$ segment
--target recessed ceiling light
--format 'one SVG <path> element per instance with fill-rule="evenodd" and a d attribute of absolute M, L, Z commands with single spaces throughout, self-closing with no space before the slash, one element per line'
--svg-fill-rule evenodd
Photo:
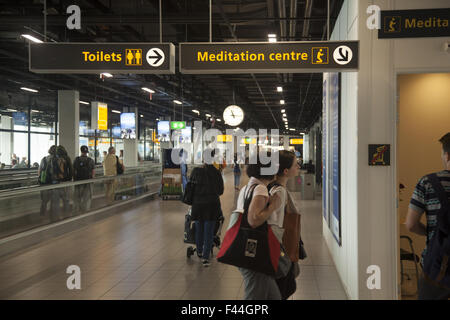
<path fill-rule="evenodd" d="M 21 87 L 20 89 L 31 92 L 36 93 L 39 91 L 37 90 L 24 87 Z"/>
<path fill-rule="evenodd" d="M 282 109 L 281 112 L 284 113 L 285 113 L 285 109 Z"/>
<path fill-rule="evenodd" d="M 219 119 L 215 119 L 219 122 L 223 121 L 220 119 Z"/>
<path fill-rule="evenodd" d="M 279 86 L 277 88 L 277 92 L 283 92 L 283 87 Z"/>
<path fill-rule="evenodd" d="M 291 131 L 295 131 L 296 130 L 292 128 L 288 129 Z"/>
<path fill-rule="evenodd" d="M 143 90 L 150 93 L 155 93 L 155 91 L 151 89 L 144 87 L 142 87 L 142 91 Z"/>
<path fill-rule="evenodd" d="M 183 103 L 178 100 L 173 100 L 174 103 L 181 105 Z"/>
<path fill-rule="evenodd" d="M 191 111 L 199 115 L 201 113 L 197 110 L 194 109 Z"/>
<path fill-rule="evenodd" d="M 35 37 L 28 34 L 22 34 L 21 36 L 36 43 L 43 43 L 43 41 L 39 39 L 35 38 Z"/>
<path fill-rule="evenodd" d="M 116 113 L 120 114 L 121 112 L 117 110 L 110 110 L 114 113 Z"/>
<path fill-rule="evenodd" d="M 89 103 L 84 101 L 81 101 L 80 99 L 79 103 L 82 104 L 89 105 Z"/>
<path fill-rule="evenodd" d="M 145 116 L 141 115 L 139 116 L 142 118 Z"/>
<path fill-rule="evenodd" d="M 208 118 L 212 116 L 210 114 L 206 114 L 204 115 Z"/>
<path fill-rule="evenodd" d="M 280 104 L 283 105 L 285 104 L 285 100 L 280 100 Z"/>

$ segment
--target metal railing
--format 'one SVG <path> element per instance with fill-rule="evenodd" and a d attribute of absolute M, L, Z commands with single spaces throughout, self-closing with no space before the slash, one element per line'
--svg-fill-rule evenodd
<path fill-rule="evenodd" d="M 131 170 L 127 168 L 124 174 L 116 176 L 105 176 L 87 180 L 61 183 L 2 191 L 0 195 L 0 239 L 25 231 L 57 222 L 79 215 L 110 206 L 121 201 L 129 200 L 147 194 L 154 194 L 159 192 L 161 180 L 161 165 L 153 165 L 151 166 L 135 167 Z"/>

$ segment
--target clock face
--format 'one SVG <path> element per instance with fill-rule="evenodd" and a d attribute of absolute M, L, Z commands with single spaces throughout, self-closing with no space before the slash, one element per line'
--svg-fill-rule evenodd
<path fill-rule="evenodd" d="M 225 123 L 231 126 L 237 126 L 243 121 L 244 117 L 244 113 L 243 111 L 239 106 L 235 105 L 229 105 L 224 111 L 223 116 Z"/>

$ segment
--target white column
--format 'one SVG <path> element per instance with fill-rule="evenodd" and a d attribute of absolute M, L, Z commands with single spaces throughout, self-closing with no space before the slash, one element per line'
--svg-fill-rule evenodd
<path fill-rule="evenodd" d="M 0 163 L 3 163 L 9 165 L 11 162 L 11 156 L 13 144 L 13 134 L 10 132 L 0 132 Z M 13 125 L 13 121 L 12 117 L 8 116 L 2 116 L 1 119 L 1 128 L 4 129 L 12 129 Z"/>
<path fill-rule="evenodd" d="M 58 90 L 58 117 L 59 129 L 58 144 L 64 146 L 70 158 L 73 159 L 79 155 L 79 92 L 71 90 Z"/>
<path fill-rule="evenodd" d="M 138 135 L 139 131 L 138 124 L 138 119 L 139 115 L 138 112 L 138 108 L 134 107 L 127 108 L 123 108 L 124 112 L 133 113 L 135 114 L 136 134 L 136 139 L 123 139 L 124 145 L 124 151 L 123 161 L 125 167 L 136 167 L 138 164 Z M 116 154 L 120 153 L 116 149 Z"/>
<path fill-rule="evenodd" d="M 290 142 L 289 140 L 290 136 L 286 135 L 284 137 L 284 142 L 283 146 L 284 150 L 289 150 L 289 142 Z"/>

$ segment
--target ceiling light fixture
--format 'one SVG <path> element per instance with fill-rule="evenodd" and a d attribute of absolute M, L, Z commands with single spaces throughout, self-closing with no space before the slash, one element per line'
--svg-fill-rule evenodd
<path fill-rule="evenodd" d="M 155 91 L 146 87 L 142 87 L 142 91 L 143 90 L 150 93 L 155 93 Z"/>
<path fill-rule="evenodd" d="M 43 41 L 31 35 L 27 34 L 22 34 L 21 36 L 36 43 L 43 43 Z"/>
<path fill-rule="evenodd" d="M 39 91 L 37 90 L 24 87 L 21 87 L 20 89 L 31 92 L 36 93 Z"/>
<path fill-rule="evenodd" d="M 193 109 L 192 112 L 197 114 L 200 115 L 200 111 Z"/>
<path fill-rule="evenodd" d="M 89 103 L 84 101 L 81 101 L 80 99 L 79 103 L 82 104 L 89 105 Z"/>
<path fill-rule="evenodd" d="M 285 109 L 282 109 L 281 112 L 284 113 L 285 113 Z"/>
<path fill-rule="evenodd" d="M 113 113 L 117 113 L 120 114 L 121 112 L 117 110 L 112 110 Z"/>
<path fill-rule="evenodd" d="M 277 88 L 277 92 L 283 92 L 283 87 L 279 86 Z"/>
<path fill-rule="evenodd" d="M 275 34 L 268 34 L 268 41 L 274 43 L 272 42 L 277 42 L 277 35 Z"/>
<path fill-rule="evenodd" d="M 206 114 L 204 115 L 208 118 L 212 116 L 210 114 Z"/>
<path fill-rule="evenodd" d="M 173 100 L 174 103 L 181 105 L 183 103 L 178 100 Z"/>
<path fill-rule="evenodd" d="M 291 131 L 295 131 L 295 129 L 293 128 L 288 129 Z"/>
<path fill-rule="evenodd" d="M 285 104 L 285 100 L 280 100 L 280 104 L 283 105 Z"/>
<path fill-rule="evenodd" d="M 223 121 L 220 119 L 219 119 L 215 119 L 219 122 Z"/>

